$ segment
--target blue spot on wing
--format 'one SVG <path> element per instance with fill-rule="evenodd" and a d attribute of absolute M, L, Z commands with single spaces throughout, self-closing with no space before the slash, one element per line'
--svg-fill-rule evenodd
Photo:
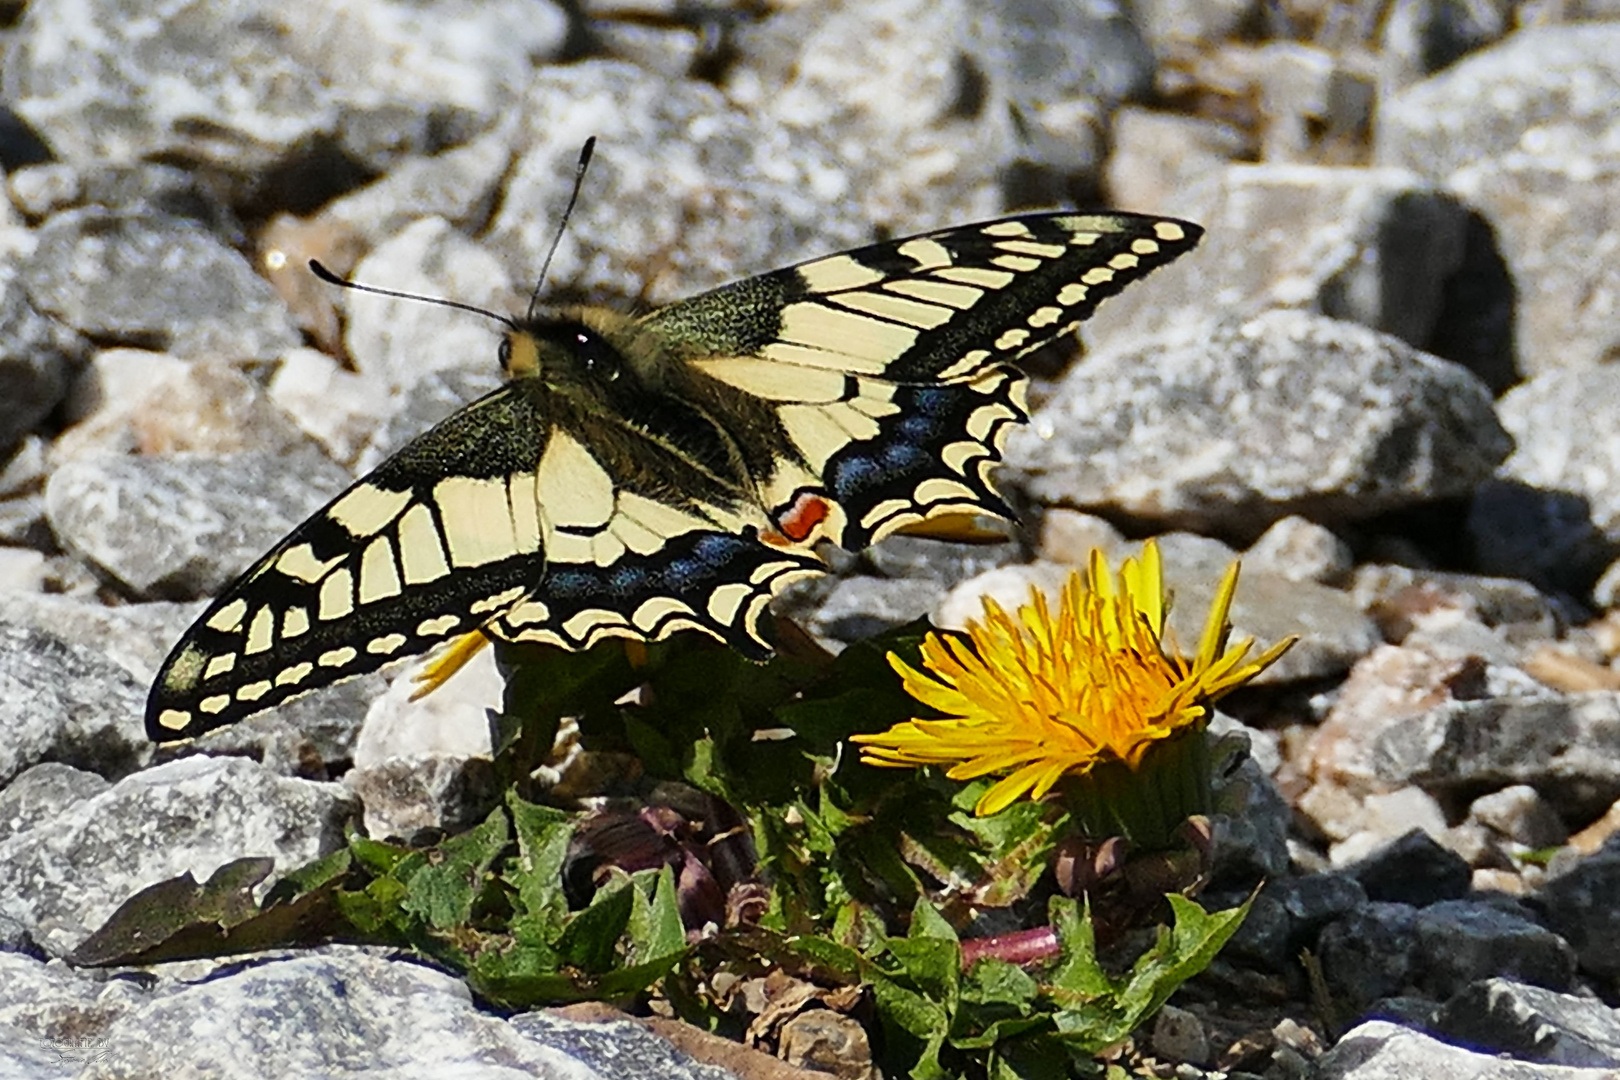
<path fill-rule="evenodd" d="M 944 478 L 971 488 L 975 502 L 988 512 L 1011 517 L 1005 505 L 973 469 L 965 476 L 952 470 L 941 457 L 947 445 L 971 438 L 966 429 L 973 411 L 989 403 L 1005 403 L 1014 418 L 1022 420 L 1025 413 L 1012 402 L 1013 389 L 1022 376 L 1004 368 L 1007 378 L 988 394 L 965 383 L 899 387 L 893 400 L 900 412 L 882 424 L 875 437 L 850 443 L 830 458 L 822 474 L 830 492 L 843 506 L 850 523 L 843 540 L 851 551 L 869 545 L 875 530 L 860 524 L 872 508 L 895 499 L 911 503 L 922 511 L 915 494 L 920 484 L 932 478 Z M 992 441 L 984 444 L 992 461 L 1000 458 Z"/>

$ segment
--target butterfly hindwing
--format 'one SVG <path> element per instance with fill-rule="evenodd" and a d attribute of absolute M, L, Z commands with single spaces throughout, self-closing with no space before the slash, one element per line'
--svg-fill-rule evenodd
<path fill-rule="evenodd" d="M 705 412 L 680 399 L 626 377 L 613 380 L 589 407 L 559 402 L 555 429 L 539 464 L 541 530 L 548 563 L 541 589 L 485 626 L 489 635 L 508 641 L 535 641 L 581 650 L 608 636 L 658 640 L 685 628 L 703 631 L 760 660 L 771 654 L 762 626 L 770 598 L 789 581 L 826 569 L 814 555 L 763 539 L 771 524 L 753 496 L 747 472 L 730 439 Z"/>
<path fill-rule="evenodd" d="M 192 737 L 323 685 L 369 671 L 476 627 L 530 593 L 541 576 L 536 478 L 546 428 L 528 396 L 508 385 L 469 406 L 418 438 L 305 522 L 224 591 L 178 643 L 159 672 L 147 706 L 149 736 L 160 741 Z"/>
<path fill-rule="evenodd" d="M 1008 363 L 1074 329 L 1103 299 L 1195 246 L 1202 230 L 1187 222 L 1129 214 L 1043 214 L 1004 219 L 865 247 L 733 284 L 654 312 L 642 321 L 682 345 L 693 380 L 712 380 L 770 407 L 770 417 L 753 416 L 732 425 L 750 460 L 759 460 L 760 497 L 775 519 L 817 496 L 829 502 L 822 534 L 852 551 L 876 542 L 899 527 L 951 512 L 1007 513 L 989 477 L 1010 427 L 1026 419 L 1023 375 Z"/>

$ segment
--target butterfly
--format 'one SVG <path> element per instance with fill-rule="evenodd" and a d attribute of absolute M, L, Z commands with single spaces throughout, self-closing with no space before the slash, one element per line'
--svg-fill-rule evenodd
<path fill-rule="evenodd" d="M 767 605 L 789 582 L 827 570 L 815 549 L 824 541 L 857 551 L 900 529 L 964 512 L 1012 517 L 990 479 L 1009 429 L 1027 419 L 1020 357 L 1078 326 L 1107 297 L 1195 246 L 1203 230 L 1182 220 L 1122 213 L 1041 213 L 945 229 L 855 249 L 739 281 L 637 316 L 597 307 L 566 307 L 508 320 L 498 349 L 505 383 L 419 436 L 292 531 L 215 599 L 169 654 L 150 693 L 145 724 L 153 741 L 183 740 L 473 631 L 504 642 L 541 642 L 581 651 L 610 636 L 657 641 L 686 630 L 711 635 L 754 660 L 772 656 Z"/>

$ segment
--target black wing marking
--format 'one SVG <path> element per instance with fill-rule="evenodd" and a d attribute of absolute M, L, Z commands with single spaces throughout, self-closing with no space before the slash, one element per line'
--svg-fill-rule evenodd
<path fill-rule="evenodd" d="M 744 281 L 652 312 L 641 323 L 671 339 L 686 365 L 687 392 L 726 419 L 759 483 L 761 500 L 779 525 L 812 498 L 829 502 L 820 534 L 854 551 L 910 523 L 964 510 L 1007 516 L 990 476 L 1010 426 L 1026 419 L 1023 376 L 1008 364 L 1074 328 L 1105 298 L 1195 246 L 1203 230 L 1184 221 L 1130 214 L 1043 214 L 1017 217 L 925 234 L 845 252 Z"/>
<path fill-rule="evenodd" d="M 543 574 L 536 478 L 546 427 L 530 396 L 509 385 L 488 395 L 426 432 L 302 524 L 222 593 L 179 641 L 161 668 L 148 700 L 146 726 L 153 741 L 187 739 L 333 682 L 370 671 L 476 627 L 528 596 Z"/>

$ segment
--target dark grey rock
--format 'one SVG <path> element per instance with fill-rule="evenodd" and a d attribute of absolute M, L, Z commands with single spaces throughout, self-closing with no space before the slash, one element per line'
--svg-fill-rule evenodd
<path fill-rule="evenodd" d="M 40 228 L 37 248 L 21 270 L 19 281 L 36 307 L 95 340 L 162 350 L 184 358 L 214 356 L 235 359 L 270 359 L 300 342 L 299 334 L 285 305 L 239 253 L 196 224 L 165 215 L 115 212 L 87 206 L 55 215 Z"/>
<path fill-rule="evenodd" d="M 50 955 L 66 956 L 139 889 L 189 871 L 201 881 L 226 862 L 249 856 L 271 856 L 282 873 L 329 853 L 344 843 L 344 826 L 358 807 L 340 786 L 279 777 L 246 758 L 198 758 L 164 764 L 126 777 L 105 792 L 70 806 L 65 813 L 0 842 L 0 912 L 21 922 Z"/>
<path fill-rule="evenodd" d="M 99 794 L 111 786 L 101 775 L 56 762 L 45 762 L 26 769 L 0 788 L 0 841 L 61 815 L 76 803 Z"/>
<path fill-rule="evenodd" d="M 1214 865 L 1212 885 L 1232 885 L 1240 882 L 1251 886 L 1286 873 L 1290 862 L 1286 842 L 1292 818 L 1292 809 L 1274 783 L 1253 758 L 1245 757 L 1235 769 L 1222 776 L 1216 784 L 1214 826 Z"/>
<path fill-rule="evenodd" d="M 1579 1068 L 1527 1063 L 1459 1047 L 1384 1020 L 1374 1020 L 1359 1025 L 1347 1033 L 1313 1065 L 1312 1080 L 1410 1080 L 1416 1076 L 1428 1080 L 1609 1080 L 1613 1070 Z"/>
<path fill-rule="evenodd" d="M 1414 926 L 1417 945 L 1415 960 L 1417 982 L 1438 999 L 1447 998 L 1478 979 L 1499 976 L 1561 991 L 1571 987 L 1575 972 L 1575 955 L 1569 944 L 1556 934 L 1529 919 L 1488 904 L 1468 899 L 1434 903 L 1419 911 Z"/>
<path fill-rule="evenodd" d="M 1244 963 L 1268 971 L 1285 971 L 1297 955 L 1291 940 L 1291 921 L 1281 902 L 1263 890 L 1254 900 L 1244 921 L 1222 951 L 1221 959 Z M 1248 898 L 1248 893 L 1225 894 L 1205 892 L 1199 902 L 1209 911 L 1221 911 L 1236 907 Z"/>
<path fill-rule="evenodd" d="M 1543 590 L 1580 598 L 1591 596 L 1599 608 L 1611 606 L 1596 584 L 1615 554 L 1615 544 L 1594 521 L 1594 500 L 1612 513 L 1607 493 L 1589 486 L 1574 473 L 1574 482 L 1586 492 L 1536 486 L 1518 480 L 1493 479 L 1479 486 L 1469 506 L 1466 528 L 1474 568 L 1495 578 L 1519 578 Z M 1520 430 L 1514 435 L 1525 455 L 1514 468 L 1536 469 L 1534 444 L 1543 433 Z M 1562 429 L 1545 433 L 1555 444 L 1564 442 Z M 1584 447 L 1573 452 L 1580 457 L 1594 456 Z M 1603 368 L 1566 375 L 1595 375 Z M 1499 400 L 1499 413 L 1510 426 Z M 1561 471 L 1562 465 L 1552 464 L 1554 471 Z"/>
<path fill-rule="evenodd" d="M 10 450 L 66 397 L 74 372 L 88 359 L 89 343 L 62 322 L 41 312 L 31 301 L 26 290 L 13 281 L 0 291 L 0 385 L 6 388 L 0 399 L 0 454 Z"/>
<path fill-rule="evenodd" d="M 1369 898 L 1375 901 L 1404 903 L 1419 906 L 1460 898 L 1467 894 L 1471 881 L 1471 868 L 1460 856 L 1443 847 L 1425 832 L 1415 829 L 1344 870 L 1364 888 Z"/>
<path fill-rule="evenodd" d="M 1390 335 L 1415 348 L 1431 351 L 1437 329 L 1450 317 L 1445 292 L 1447 279 L 1467 268 L 1469 210 L 1457 199 L 1407 170 L 1269 165 L 1231 165 L 1180 197 L 1173 212 L 1203 225 L 1207 231 L 1197 251 L 1154 273 L 1150 283 L 1110 299 L 1084 327 L 1086 341 L 1103 345 L 1187 325 L 1193 317 L 1245 320 L 1275 307 L 1294 308 L 1362 325 Z"/>
<path fill-rule="evenodd" d="M 1326 925 L 1321 931 L 1316 950 L 1326 982 L 1333 994 L 1355 1009 L 1362 1009 L 1407 987 L 1412 980 L 1416 945 L 1415 931 L 1418 909 L 1403 903 L 1371 902 Z"/>
<path fill-rule="evenodd" d="M 112 777 L 126 775 L 151 756 L 141 719 L 145 688 L 128 671 L 101 655 L 43 631 L 0 623 L 0 764 L 0 783 L 6 782 L 31 767 L 52 760 Z"/>
<path fill-rule="evenodd" d="M 96 459 L 71 463 L 54 472 L 46 489 L 47 513 L 59 542 L 145 598 L 187 598 L 213 594 L 340 489 L 350 480 L 345 471 L 322 455 L 311 453 L 290 457 L 262 451 L 229 455 L 176 455 L 160 458 Z"/>
<path fill-rule="evenodd" d="M 1613 980 L 1620 977 L 1620 905 L 1615 904 L 1615 897 L 1620 896 L 1620 852 L 1604 851 L 1575 862 L 1568 870 L 1549 880 L 1536 895 L 1535 902 L 1543 914 L 1544 924 L 1572 945 L 1582 971 L 1595 978 Z"/>
<path fill-rule="evenodd" d="M 1432 1033 L 1484 1050 L 1505 1054 L 1517 1059 L 1569 1066 L 1620 1067 L 1620 1014 L 1600 1001 L 1557 992 L 1507 977 L 1492 978 L 1470 984 L 1444 1004 L 1432 1020 Z"/>
<path fill-rule="evenodd" d="M 1379 777 L 1390 783 L 1414 783 L 1432 792 L 1464 792 L 1528 783 L 1543 792 L 1560 815 L 1573 820 L 1595 818 L 1620 796 L 1620 693 L 1601 691 L 1564 695 L 1545 690 L 1476 699 L 1447 701 L 1380 732 L 1373 745 L 1373 765 Z"/>
<path fill-rule="evenodd" d="M 1269 895 L 1281 904 L 1290 921 L 1290 934 L 1295 943 L 1311 944 L 1323 926 L 1355 911 L 1367 903 L 1367 893 L 1356 879 L 1347 874 L 1335 872 L 1276 878 L 1266 884 L 1263 895 Z"/>
<path fill-rule="evenodd" d="M 1024 489 L 1040 503 L 1091 508 L 1169 526 L 1253 535 L 1284 516 L 1301 515 L 1329 525 L 1471 491 L 1512 448 L 1494 416 L 1488 391 L 1467 372 L 1366 328 L 1293 311 L 1273 311 L 1243 322 L 1231 321 L 1094 354 L 1068 374 L 1055 397 L 1009 440 L 1007 461 L 1024 473 Z"/>

